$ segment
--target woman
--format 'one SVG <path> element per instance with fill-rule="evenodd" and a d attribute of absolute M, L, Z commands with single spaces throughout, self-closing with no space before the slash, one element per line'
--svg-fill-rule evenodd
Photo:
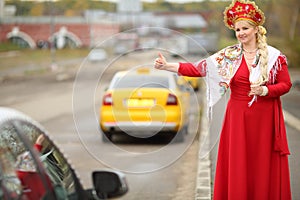
<path fill-rule="evenodd" d="M 288 158 L 289 152 L 280 98 L 284 94 L 288 92 L 291 87 L 290 77 L 288 72 L 286 57 L 278 50 L 266 44 L 266 31 L 263 26 L 264 20 L 264 15 L 254 2 L 239 0 L 235 0 L 224 11 L 224 21 L 227 26 L 235 31 L 239 44 L 225 48 L 213 55 L 195 64 L 191 63 L 169 63 L 161 53 L 155 61 L 155 68 L 174 72 L 186 76 L 198 76 L 206 78 L 209 109 L 215 104 L 230 87 L 231 95 L 228 102 L 221 132 L 215 178 L 213 199 L 218 200 L 291 200 Z"/>
<path fill-rule="evenodd" d="M 45 198 L 46 192 L 47 194 L 47 189 L 52 189 L 52 184 L 50 178 L 45 174 L 46 179 L 42 181 L 42 177 L 41 172 L 37 172 L 36 164 L 33 159 L 31 153 L 27 151 L 18 156 L 18 160 L 16 165 L 17 169 L 16 173 L 21 182 L 23 186 L 23 194 L 22 199 L 35 200 L 39 200 Z M 45 139 L 44 134 L 40 134 L 37 138 L 35 142 L 34 147 L 38 152 L 42 151 L 43 146 L 42 146 Z"/>

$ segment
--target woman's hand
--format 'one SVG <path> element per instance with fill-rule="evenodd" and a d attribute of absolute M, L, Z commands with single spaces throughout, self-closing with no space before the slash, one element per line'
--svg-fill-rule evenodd
<path fill-rule="evenodd" d="M 166 70 L 168 71 L 177 73 L 178 72 L 179 64 L 180 63 L 171 63 L 167 62 L 165 57 L 164 57 L 159 51 L 158 56 L 155 60 L 154 65 L 155 68 L 161 70 Z"/>
<path fill-rule="evenodd" d="M 251 86 L 251 89 L 249 93 L 249 96 L 253 95 L 262 96 L 266 96 L 268 92 L 268 90 L 266 86 L 259 86 L 255 85 L 257 86 Z"/>
<path fill-rule="evenodd" d="M 154 65 L 156 69 L 165 70 L 167 62 L 166 61 L 165 57 L 159 52 L 158 54 L 158 58 L 155 59 L 155 61 Z"/>
<path fill-rule="evenodd" d="M 42 145 L 43 141 L 45 140 L 45 136 L 42 134 L 40 134 L 36 140 L 35 144 Z"/>

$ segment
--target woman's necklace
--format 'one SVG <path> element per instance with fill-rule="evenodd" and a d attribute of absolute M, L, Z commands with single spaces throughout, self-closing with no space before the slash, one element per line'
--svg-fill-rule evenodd
<path fill-rule="evenodd" d="M 245 53 L 244 52 L 244 56 L 247 62 L 249 62 L 253 61 L 253 60 L 255 57 L 255 55 L 248 55 Z"/>
<path fill-rule="evenodd" d="M 244 51 L 247 53 L 251 54 L 256 53 L 256 51 L 259 49 L 257 48 L 253 50 L 249 51 L 243 48 L 243 52 Z"/>
<path fill-rule="evenodd" d="M 249 51 L 243 48 L 243 52 L 248 68 L 250 69 L 251 66 L 253 66 L 254 60 L 255 59 L 258 48 L 256 48 L 253 50 Z"/>
<path fill-rule="evenodd" d="M 244 51 L 244 57 L 248 67 L 248 68 L 250 72 L 252 68 L 250 67 L 256 67 L 258 63 L 259 57 L 257 54 L 253 55 L 247 55 Z"/>
<path fill-rule="evenodd" d="M 252 59 L 256 58 L 255 57 L 255 55 L 248 55 L 244 54 L 245 58 L 249 60 Z"/>

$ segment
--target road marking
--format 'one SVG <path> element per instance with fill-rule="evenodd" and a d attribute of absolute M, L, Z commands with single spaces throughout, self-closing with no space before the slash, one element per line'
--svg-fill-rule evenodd
<path fill-rule="evenodd" d="M 297 130 L 298 131 L 300 131 L 300 120 L 296 117 L 290 113 L 285 110 L 283 110 L 284 118 L 286 123 Z"/>

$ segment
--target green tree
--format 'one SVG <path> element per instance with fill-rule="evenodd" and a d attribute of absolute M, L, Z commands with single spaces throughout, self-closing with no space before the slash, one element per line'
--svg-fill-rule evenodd
<path fill-rule="evenodd" d="M 31 9 L 30 11 L 30 15 L 33 16 L 42 16 L 44 13 L 44 4 L 42 3 L 35 3 Z"/>
<path fill-rule="evenodd" d="M 8 5 L 15 5 L 16 7 L 16 15 L 19 16 L 24 16 L 29 15 L 32 5 L 32 2 L 29 2 L 17 0 L 9 0 L 5 1 L 5 4 Z"/>
<path fill-rule="evenodd" d="M 268 35 L 269 43 L 274 46 L 279 48 L 288 58 L 290 67 L 300 67 L 300 57 L 299 59 L 300 49 L 299 43 L 300 41 L 300 31 L 299 27 L 300 3 L 298 0 L 268 0 L 266 6 L 266 26 L 269 34 Z"/>

